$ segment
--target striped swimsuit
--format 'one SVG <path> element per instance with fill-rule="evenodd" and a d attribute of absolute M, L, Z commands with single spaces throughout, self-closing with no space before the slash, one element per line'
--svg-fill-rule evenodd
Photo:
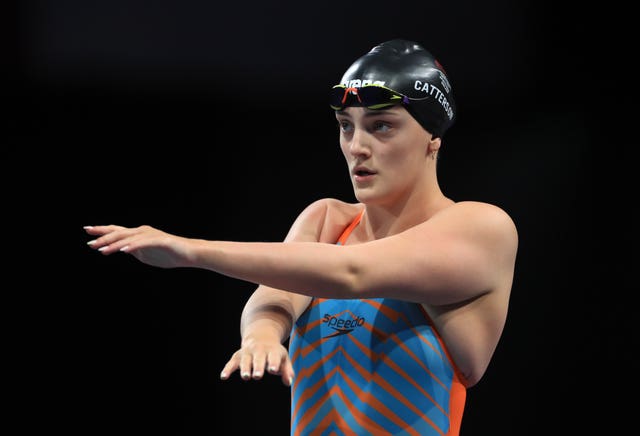
<path fill-rule="evenodd" d="M 310 305 L 297 321 L 291 333 L 289 350 L 296 376 L 292 387 L 291 418 L 291 436 L 332 435 L 407 435 L 426 436 L 435 435 L 458 436 L 466 397 L 466 391 L 442 341 L 421 305 L 387 298 L 361 299 L 330 299 L 314 298 Z M 342 245 L 361 218 L 361 213 L 344 232 L 337 243 Z"/>

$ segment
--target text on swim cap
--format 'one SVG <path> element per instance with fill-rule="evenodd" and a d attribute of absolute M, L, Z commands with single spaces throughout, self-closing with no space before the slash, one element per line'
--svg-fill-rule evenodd
<path fill-rule="evenodd" d="M 434 97 L 435 100 L 439 102 L 445 111 L 450 120 L 453 119 L 454 114 L 450 104 L 445 95 L 442 91 L 435 86 L 427 82 L 423 82 L 417 79 L 414 84 L 414 89 L 420 91 L 425 92 L 429 95 Z"/>
<path fill-rule="evenodd" d="M 360 79 L 352 79 L 350 80 L 346 80 L 341 83 L 343 85 L 347 87 L 348 88 L 357 88 L 359 87 L 372 85 L 385 86 L 385 81 L 373 81 L 369 79 L 362 80 Z"/>

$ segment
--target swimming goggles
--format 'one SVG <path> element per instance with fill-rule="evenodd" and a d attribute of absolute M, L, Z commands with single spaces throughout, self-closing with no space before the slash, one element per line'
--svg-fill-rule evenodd
<path fill-rule="evenodd" d="M 348 100 L 354 96 L 361 105 L 369 109 L 382 109 L 391 106 L 401 104 L 409 104 L 411 100 L 423 100 L 424 98 L 418 99 L 410 98 L 389 88 L 380 85 L 372 84 L 359 87 L 350 87 L 340 84 L 332 87 L 330 95 L 330 105 L 333 110 L 341 110 L 349 104 Z"/>

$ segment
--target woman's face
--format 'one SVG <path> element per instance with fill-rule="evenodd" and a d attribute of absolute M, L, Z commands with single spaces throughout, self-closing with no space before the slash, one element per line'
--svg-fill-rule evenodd
<path fill-rule="evenodd" d="M 384 110 L 372 110 L 361 107 L 348 107 L 341 111 L 335 111 L 340 133 L 340 146 L 347 163 L 355 195 L 359 202 L 368 203 L 385 204 L 389 205 L 404 198 L 423 181 L 427 171 L 433 171 L 434 166 L 425 165 L 428 155 L 431 136 L 402 106 L 393 106 Z"/>

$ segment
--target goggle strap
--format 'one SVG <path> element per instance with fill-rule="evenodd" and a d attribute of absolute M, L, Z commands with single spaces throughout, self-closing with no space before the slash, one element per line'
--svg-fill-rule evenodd
<path fill-rule="evenodd" d="M 353 92 L 361 103 L 363 103 L 362 102 L 358 93 L 358 88 L 354 87 L 346 88 L 345 86 L 345 91 L 341 102 L 344 105 L 347 99 L 349 92 Z"/>

